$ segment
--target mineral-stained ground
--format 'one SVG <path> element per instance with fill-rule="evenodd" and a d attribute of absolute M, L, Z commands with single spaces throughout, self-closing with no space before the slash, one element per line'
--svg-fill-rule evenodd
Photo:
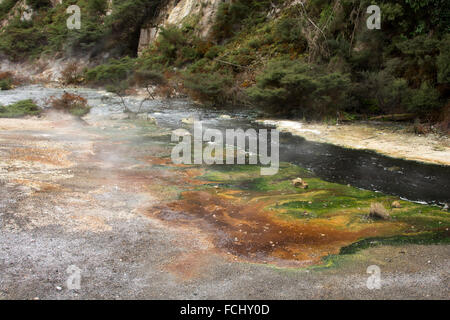
<path fill-rule="evenodd" d="M 394 197 L 324 181 L 295 165 L 283 163 L 278 174 L 271 177 L 259 176 L 259 166 L 196 166 L 174 165 L 170 159 L 170 132 L 150 121 L 113 120 L 89 117 L 84 121 L 58 114 L 46 114 L 43 118 L 17 119 L 0 119 L 0 299 L 125 299 L 134 298 L 157 299 L 163 298 L 198 299 L 359 299 L 434 298 L 449 299 L 449 239 L 450 215 L 439 208 L 402 201 Z M 367 267 L 377 265 L 381 270 L 381 289 L 369 290 L 366 284 L 368 278 Z M 81 269 L 81 289 L 69 290 L 66 285 L 69 265 Z M 372 203 L 381 203 L 388 209 L 391 220 L 373 220 L 368 214 Z M 301 176 L 309 185 L 308 189 L 297 189 L 290 181 Z M 399 209 L 390 205 L 399 200 Z"/>

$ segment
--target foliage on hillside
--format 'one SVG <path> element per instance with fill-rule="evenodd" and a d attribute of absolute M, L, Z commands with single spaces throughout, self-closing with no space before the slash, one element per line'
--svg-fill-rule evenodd
<path fill-rule="evenodd" d="M 95 57 L 102 53 L 108 52 L 110 56 L 136 55 L 140 29 L 146 20 L 162 1 L 158 0 L 113 0 L 113 10 L 111 15 L 107 15 L 107 0 L 68 0 L 51 8 L 50 2 L 46 0 L 27 0 L 27 4 L 34 9 L 34 15 L 32 21 L 22 21 L 21 15 L 16 15 L 2 32 L 0 39 L 0 51 L 15 61 L 37 57 L 43 54 L 58 54 L 67 56 L 80 55 L 87 55 Z M 77 4 L 80 8 L 82 13 L 81 30 L 68 30 L 67 25 L 67 19 L 69 15 L 66 11 L 69 6 Z M 8 12 L 17 1 L 5 0 L 0 6 L 0 20 L 4 11 Z"/>
<path fill-rule="evenodd" d="M 113 14 L 106 16 L 104 0 L 86 1 L 69 1 L 52 9 L 46 8 L 39 9 L 32 22 L 12 21 L 0 40 L 0 51 L 15 59 L 36 56 L 44 52 L 84 53 L 93 56 L 108 52 L 114 59 L 86 72 L 86 81 L 93 84 L 106 84 L 121 87 L 143 84 L 174 86 L 206 104 L 219 106 L 236 105 L 259 108 L 282 115 L 298 117 L 344 117 L 350 113 L 364 116 L 396 113 L 413 113 L 427 121 L 449 121 L 450 35 L 449 2 L 445 0 L 382 0 L 378 1 L 382 14 L 382 30 L 370 30 L 366 27 L 368 0 L 312 0 L 301 3 L 285 0 L 238 0 L 221 4 L 209 39 L 198 37 L 198 17 L 189 17 L 181 27 L 167 26 L 160 31 L 158 40 L 139 58 L 135 58 L 140 27 L 152 17 L 161 1 L 139 0 L 115 0 Z M 65 7 L 75 2 L 90 14 L 78 32 L 69 32 L 65 26 Z"/>
<path fill-rule="evenodd" d="M 6 17 L 10 12 L 13 7 L 15 6 L 18 1 L 19 0 L 5 0 L 1 3 L 0 4 L 0 21 Z"/>

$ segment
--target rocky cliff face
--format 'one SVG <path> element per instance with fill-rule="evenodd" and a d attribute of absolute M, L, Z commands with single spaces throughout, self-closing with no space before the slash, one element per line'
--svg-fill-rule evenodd
<path fill-rule="evenodd" d="M 156 17 L 151 19 L 147 26 L 142 29 L 139 44 L 139 54 L 152 43 L 156 40 L 161 27 L 172 25 L 181 26 L 186 19 L 191 19 L 196 21 L 196 27 L 201 37 L 208 37 L 216 14 L 220 3 L 230 1 L 232 0 L 167 0 Z"/>
<path fill-rule="evenodd" d="M 26 0 L 19 0 L 11 10 L 9 14 L 2 20 L 0 22 L 0 28 L 6 27 L 14 16 L 16 16 L 20 15 L 21 19 L 22 20 L 26 20 L 28 21 L 32 19 L 34 12 L 34 10 L 27 4 Z M 58 4 L 62 4 L 62 0 L 50 0 L 51 5 L 54 7 Z M 3 1 L 5 0 L 0 0 L 0 5 Z"/>
<path fill-rule="evenodd" d="M 27 5 L 26 0 L 22 0 L 17 2 L 15 6 L 11 9 L 10 13 L 1 21 L 0 22 L 0 28 L 2 28 L 8 25 L 10 20 L 13 16 L 20 15 L 22 20 L 30 20 L 33 14 L 33 11 L 31 7 Z M 0 0 L 0 3 L 4 1 Z"/>

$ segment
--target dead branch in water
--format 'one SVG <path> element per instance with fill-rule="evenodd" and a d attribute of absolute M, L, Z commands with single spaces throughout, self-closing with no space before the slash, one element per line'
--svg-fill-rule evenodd
<path fill-rule="evenodd" d="M 119 97 L 122 105 L 123 105 L 124 109 L 125 112 L 131 114 L 135 115 L 140 113 L 142 109 L 143 105 L 146 101 L 155 100 L 155 98 L 149 87 L 151 85 L 146 85 L 147 96 L 142 100 L 141 101 L 138 109 L 136 113 L 130 109 L 126 103 L 125 98 L 125 90 L 120 88 L 112 88 L 110 91 L 115 94 Z"/>

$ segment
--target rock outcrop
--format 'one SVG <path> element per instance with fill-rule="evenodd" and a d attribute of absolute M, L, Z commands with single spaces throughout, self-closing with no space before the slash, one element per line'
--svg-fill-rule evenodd
<path fill-rule="evenodd" d="M 388 212 L 384 206 L 380 203 L 373 203 L 370 208 L 369 217 L 370 218 L 375 220 L 379 219 L 380 220 L 389 220 L 390 218 L 390 216 Z"/>
<path fill-rule="evenodd" d="M 0 28 L 3 28 L 7 26 L 13 17 L 21 15 L 20 16 L 21 20 L 24 21 L 28 21 L 32 19 L 34 12 L 34 10 L 27 4 L 26 0 L 19 0 L 14 6 L 10 11 L 10 12 L 4 19 L 0 21 Z M 57 5 L 62 3 L 62 0 L 50 0 L 51 5 L 54 7 Z M 4 0 L 0 0 L 1 4 Z"/>
<path fill-rule="evenodd" d="M 152 18 L 146 27 L 142 28 L 140 38 L 138 52 L 140 53 L 152 43 L 155 41 L 159 33 L 160 28 L 169 25 L 181 26 L 188 18 L 196 21 L 196 29 L 199 36 L 205 38 L 209 36 L 220 3 L 229 1 L 231 0 L 210 0 L 206 1 L 202 0 L 167 0 L 167 3 L 161 7 L 159 14 L 154 18 Z"/>
<path fill-rule="evenodd" d="M 301 178 L 297 178 L 293 180 L 292 179 L 292 184 L 297 188 L 306 189 L 310 188 L 309 187 L 308 183 Z"/>

